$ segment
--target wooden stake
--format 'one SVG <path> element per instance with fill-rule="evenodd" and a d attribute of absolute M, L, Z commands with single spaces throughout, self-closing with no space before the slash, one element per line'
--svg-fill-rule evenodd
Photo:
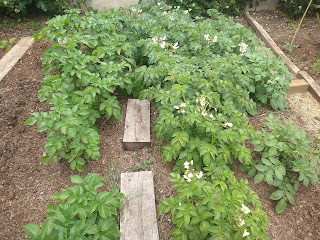
<path fill-rule="evenodd" d="M 297 33 L 298 32 L 304 18 L 313 0 L 310 0 L 310 1 L 306 9 L 300 22 L 296 31 L 295 32 L 295 33 L 291 42 L 291 46 L 292 45 Z"/>

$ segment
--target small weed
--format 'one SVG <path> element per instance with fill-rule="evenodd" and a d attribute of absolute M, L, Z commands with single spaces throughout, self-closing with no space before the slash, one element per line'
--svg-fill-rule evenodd
<path fill-rule="evenodd" d="M 155 158 L 154 158 L 150 156 L 150 161 L 145 161 L 144 159 L 143 163 L 136 165 L 132 166 L 129 170 L 131 172 L 139 170 L 143 170 L 152 168 L 156 162 Z"/>
<path fill-rule="evenodd" d="M 10 51 L 13 45 L 12 46 L 13 42 L 17 39 L 15 38 L 11 38 L 7 41 L 8 40 L 0 40 L 0 49 L 6 48 L 6 51 Z"/>
<path fill-rule="evenodd" d="M 2 29 L 6 30 L 7 29 L 13 28 L 14 27 L 14 23 L 10 20 L 5 19 L 5 21 L 4 19 L 1 25 L 0 25 Z"/>
<path fill-rule="evenodd" d="M 288 52 L 291 54 L 292 52 L 292 44 L 288 42 L 287 42 L 283 45 L 283 49 L 284 47 L 287 51 Z"/>
<path fill-rule="evenodd" d="M 136 161 L 141 162 L 141 157 L 140 159 L 139 151 L 137 151 L 135 155 L 135 157 Z"/>
<path fill-rule="evenodd" d="M 106 164 L 106 170 L 105 179 L 105 183 L 112 189 L 120 189 L 120 176 L 123 169 L 121 157 L 118 165 L 117 166 L 112 162 L 111 161 Z"/>
<path fill-rule="evenodd" d="M 319 74 L 320 72 L 320 59 L 319 59 L 314 63 L 312 63 L 312 65 L 314 69 L 314 71 L 317 73 L 315 74 Z"/>
<path fill-rule="evenodd" d="M 32 21 L 30 25 L 30 29 L 31 28 L 33 32 L 37 32 L 38 31 L 44 27 L 46 26 L 43 24 L 39 24 L 33 21 Z"/>

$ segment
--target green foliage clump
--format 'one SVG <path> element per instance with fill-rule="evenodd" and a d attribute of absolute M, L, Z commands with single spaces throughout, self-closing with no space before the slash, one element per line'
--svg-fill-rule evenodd
<path fill-rule="evenodd" d="M 268 239 L 265 235 L 268 218 L 262 209 L 262 206 L 257 195 L 249 189 L 247 180 L 236 181 L 231 171 L 226 170 L 223 175 L 213 166 L 204 169 L 207 173 L 206 181 L 203 177 L 201 178 L 193 177 L 190 182 L 186 180 L 176 173 L 171 173 L 172 186 L 177 188 L 178 193 L 175 197 L 171 197 L 162 201 L 157 210 L 162 213 L 172 212 L 172 222 L 178 227 L 172 231 L 173 239 L 195 239 L 199 240 L 206 239 L 222 239 L 226 240 L 233 239 L 240 239 L 244 237 L 247 239 Z"/>
<path fill-rule="evenodd" d="M 302 17 L 310 1 L 311 0 L 293 0 L 295 1 L 289 0 L 280 0 L 280 6 L 282 10 L 289 18 L 296 19 Z M 313 0 L 308 11 L 309 16 L 318 12 L 320 8 L 320 0 Z"/>
<path fill-rule="evenodd" d="M 45 151 L 47 155 L 42 158 L 42 163 L 56 162 L 61 158 L 69 160 L 71 169 L 81 171 L 86 159 L 98 159 L 100 155 L 98 146 L 99 140 L 98 130 L 95 124 L 97 119 L 104 115 L 107 120 L 112 116 L 117 122 L 122 120 L 119 103 L 113 93 L 118 86 L 123 88 L 130 87 L 131 80 L 125 77 L 125 73 L 134 68 L 136 63 L 130 57 L 135 46 L 128 44 L 126 35 L 120 32 L 123 26 L 120 13 L 108 12 L 96 15 L 92 12 L 79 19 L 80 10 L 69 10 L 67 15 L 57 17 L 48 22 L 48 26 L 39 34 L 35 34 L 36 38 L 41 38 L 45 37 L 56 42 L 46 52 L 43 59 L 45 77 L 42 81 L 42 88 L 38 94 L 41 101 L 54 105 L 49 112 L 32 113 L 33 117 L 24 122 L 29 125 L 37 123 L 39 132 L 48 131 L 48 140 L 45 146 Z M 58 72 L 54 75 L 49 74 L 53 68 Z"/>
<path fill-rule="evenodd" d="M 10 38 L 7 42 L 7 40 L 0 40 L 0 49 L 6 48 L 5 49 L 7 50 L 5 51 L 10 51 L 12 47 L 13 42 L 17 39 L 13 38 Z"/>
<path fill-rule="evenodd" d="M 319 150 L 315 147 L 310 146 L 311 143 L 315 144 L 312 139 L 306 137 L 306 132 L 303 130 L 299 130 L 297 126 L 293 125 L 292 120 L 286 120 L 282 122 L 276 117 L 269 115 L 266 119 L 265 128 L 258 132 L 257 138 L 251 141 L 255 146 L 253 150 L 257 152 L 262 152 L 261 160 L 251 166 L 241 166 L 242 170 L 247 171 L 249 177 L 255 176 L 254 183 L 266 182 L 270 185 L 279 188 L 269 197 L 273 200 L 280 200 L 276 207 L 277 213 L 281 213 L 287 208 L 287 201 L 295 206 L 294 196 L 298 189 L 300 182 L 307 186 L 310 182 L 314 185 L 318 182 L 319 168 Z"/>
<path fill-rule="evenodd" d="M 253 0 L 236 0 L 238 1 L 232 0 L 200 0 L 196 1 L 188 0 L 169 0 L 167 3 L 173 7 L 177 7 L 177 6 L 181 7 L 181 9 L 187 10 L 191 9 L 190 13 L 194 16 L 200 16 L 207 15 L 207 10 L 210 9 L 217 9 L 219 12 L 232 15 L 237 15 L 241 13 L 246 7 L 248 3 L 252 4 Z"/>
<path fill-rule="evenodd" d="M 42 158 L 43 163 L 56 162 L 60 159 L 68 160 L 72 169 L 82 170 L 86 159 L 99 159 L 99 136 L 95 121 L 102 116 L 121 121 L 120 107 L 115 93 L 116 89 L 122 89 L 136 98 L 152 100 L 159 113 L 154 125 L 157 136 L 157 141 L 166 143 L 162 148 L 164 162 L 176 161 L 174 169 L 176 179 L 182 172 L 186 175 L 177 182 L 184 185 L 195 180 L 206 187 L 198 188 L 199 195 L 191 196 L 198 193 L 192 192 L 177 198 L 182 204 L 192 200 L 201 202 L 201 206 L 194 203 L 195 209 L 199 214 L 204 208 L 214 208 L 218 197 L 213 194 L 223 197 L 225 202 L 218 206 L 216 210 L 208 210 L 213 214 L 217 214 L 216 218 L 209 221 L 202 219 L 191 220 L 187 217 L 183 220 L 201 228 L 196 233 L 204 238 L 219 235 L 218 228 L 228 230 L 227 236 L 267 239 L 266 234 L 266 225 L 267 219 L 258 202 L 245 181 L 237 182 L 228 166 L 236 159 L 247 165 L 253 164 L 250 150 L 244 144 L 256 132 L 248 123 L 248 114 L 256 115 L 256 103 L 270 104 L 275 110 L 286 108 L 286 92 L 289 88 L 290 76 L 282 59 L 276 57 L 258 41 L 253 33 L 214 10 L 208 10 L 211 19 L 192 19 L 189 11 L 170 7 L 163 3 L 144 2 L 138 5 L 97 14 L 89 11 L 80 17 L 80 10 L 72 10 L 49 21 L 47 26 L 35 38 L 47 38 L 55 43 L 46 51 L 43 61 L 45 76 L 42 80 L 42 86 L 38 95 L 41 101 L 51 104 L 50 112 L 32 113 L 33 117 L 25 122 L 30 125 L 37 123 L 39 132 L 48 131 L 48 140 L 45 146 L 46 156 Z M 233 219 L 242 204 L 247 204 L 252 212 L 242 228 L 242 221 Z M 184 231 L 179 235 L 184 236 L 191 234 L 188 228 L 180 228 L 180 212 L 172 211 L 173 217 L 178 228 L 171 232 Z M 208 226 L 207 222 L 216 229 L 214 233 L 204 230 Z M 240 221 L 241 228 L 234 226 L 235 221 Z M 192 162 L 193 170 L 185 168 Z M 243 190 L 247 196 L 238 193 Z M 223 207 L 219 215 L 219 206 Z M 207 178 L 213 174 L 214 178 Z M 197 175 L 197 179 L 190 179 Z M 173 239 L 182 239 L 178 236 Z"/>
<path fill-rule="evenodd" d="M 76 7 L 80 8 L 84 5 L 86 5 L 87 0 L 78 0 L 74 1 L 70 0 L 0 0 L 0 14 L 6 15 L 20 20 L 24 18 L 24 17 L 40 15 L 56 15 L 62 13 L 66 9 L 70 7 Z"/>
<path fill-rule="evenodd" d="M 104 185 L 102 177 L 96 174 L 88 174 L 84 179 L 76 175 L 71 177 L 71 181 L 77 185 L 66 189 L 62 189 L 60 193 L 52 195 L 51 198 L 56 200 L 59 204 L 49 204 L 47 207 L 47 220 L 45 220 L 41 227 L 36 224 L 29 224 L 22 227 L 29 237 L 25 239 L 40 240 L 73 239 L 107 239 L 114 240 L 119 239 L 120 233 L 117 221 L 116 222 L 118 211 L 121 206 L 120 200 L 126 197 L 116 189 L 109 192 L 104 191 L 97 193 L 97 189 Z"/>

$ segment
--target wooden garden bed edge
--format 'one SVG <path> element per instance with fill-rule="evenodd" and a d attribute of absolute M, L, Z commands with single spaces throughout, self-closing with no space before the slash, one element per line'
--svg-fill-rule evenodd
<path fill-rule="evenodd" d="M 275 54 L 284 58 L 285 63 L 288 68 L 290 72 L 299 78 L 303 78 L 308 85 L 309 83 L 309 87 L 307 88 L 319 103 L 320 101 L 320 88 L 316 82 L 314 80 L 308 73 L 304 71 L 300 71 L 300 70 L 285 54 L 277 45 L 270 36 L 256 20 L 254 20 L 253 16 L 252 18 L 248 12 L 249 11 L 244 11 L 243 15 L 247 22 L 254 28 L 256 32 L 266 44 Z M 300 81 L 298 80 L 293 80 L 289 87 L 293 86 L 297 88 L 299 87 L 299 83 L 294 81 Z M 300 83 L 302 89 L 306 87 L 304 83 Z M 297 91 L 292 91 L 295 92 Z"/>

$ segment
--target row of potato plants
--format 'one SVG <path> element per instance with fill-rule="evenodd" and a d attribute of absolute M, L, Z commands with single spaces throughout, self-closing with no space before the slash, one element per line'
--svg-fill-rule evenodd
<path fill-rule="evenodd" d="M 42 81 L 42 88 L 39 92 L 40 100 L 52 105 L 49 112 L 32 113 L 33 117 L 25 122 L 30 125 L 37 123 L 39 131 L 48 131 L 48 140 L 45 146 L 46 155 L 42 159 L 43 163 L 56 162 L 60 159 L 67 159 L 72 169 L 82 171 L 86 159 L 99 159 L 99 139 L 98 130 L 95 125 L 96 119 L 103 116 L 121 121 L 120 107 L 114 92 L 118 88 L 141 99 L 153 100 L 159 113 L 153 127 L 157 134 L 157 141 L 164 143 L 162 149 L 164 163 L 174 160 L 176 164 L 171 175 L 171 179 L 178 192 L 177 196 L 162 201 L 158 209 L 162 214 L 171 211 L 173 223 L 177 226 L 172 232 L 174 239 L 268 239 L 266 235 L 268 219 L 256 194 L 249 189 L 247 180 L 237 181 L 228 166 L 236 159 L 241 162 L 246 170 L 252 166 L 259 171 L 261 170 L 252 158 L 250 150 L 245 144 L 257 136 L 255 129 L 248 122 L 248 114 L 256 115 L 256 102 L 269 103 L 274 110 L 287 108 L 285 94 L 289 87 L 290 77 L 282 60 L 276 57 L 258 41 L 253 33 L 214 10 L 207 11 L 211 18 L 192 19 L 189 14 L 193 9 L 183 10 L 160 3 L 143 2 L 139 5 L 97 14 L 88 11 L 83 17 L 78 10 L 71 10 L 65 15 L 50 20 L 47 27 L 34 37 L 52 40 L 54 44 L 46 51 L 43 61 L 46 76 Z M 316 166 L 313 161 L 310 169 L 303 169 L 305 176 L 315 183 L 318 177 L 305 174 Z M 282 212 L 285 208 L 283 202 L 277 211 Z M 292 203 L 290 197 L 277 195 Z M 308 165 L 309 158 L 305 157 L 304 165 Z M 257 174 L 251 169 L 250 176 Z M 255 145 L 262 144 L 256 140 Z M 296 168 L 296 172 L 303 168 Z M 276 177 L 280 176 L 277 170 Z"/>

